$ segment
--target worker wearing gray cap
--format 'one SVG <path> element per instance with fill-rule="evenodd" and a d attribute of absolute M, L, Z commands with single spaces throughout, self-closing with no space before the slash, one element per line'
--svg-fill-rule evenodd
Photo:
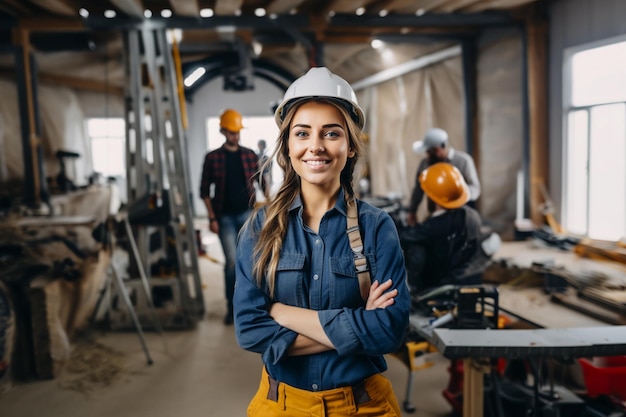
<path fill-rule="evenodd" d="M 413 146 L 414 152 L 420 154 L 426 153 L 426 157 L 420 162 L 417 171 L 415 185 L 414 189 L 412 193 L 409 207 L 408 220 L 409 225 L 415 225 L 417 222 L 416 212 L 424 194 L 419 181 L 420 174 L 428 167 L 439 162 L 448 162 L 458 168 L 469 188 L 469 204 L 472 206 L 479 196 L 481 191 L 480 182 L 473 159 L 468 153 L 452 148 L 448 143 L 448 135 L 445 130 L 438 128 L 431 128 L 426 133 L 422 141 L 415 142 Z"/>

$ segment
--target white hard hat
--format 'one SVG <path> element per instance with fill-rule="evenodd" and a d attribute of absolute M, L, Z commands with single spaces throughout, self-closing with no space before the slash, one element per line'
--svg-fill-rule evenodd
<path fill-rule="evenodd" d="M 275 114 L 275 120 L 279 128 L 282 123 L 284 117 L 289 107 L 300 100 L 315 98 L 330 98 L 335 99 L 345 105 L 357 125 L 362 129 L 365 123 L 365 117 L 362 109 L 358 104 L 355 92 L 347 81 L 331 72 L 325 67 L 313 67 L 304 75 L 295 80 L 288 88 L 283 99 L 276 109 Z"/>
<path fill-rule="evenodd" d="M 414 142 L 413 147 L 413 151 L 416 153 L 423 153 L 434 147 L 439 147 L 447 145 L 448 139 L 448 135 L 446 131 L 442 129 L 438 128 L 430 128 L 426 133 L 424 137 L 423 141 Z"/>

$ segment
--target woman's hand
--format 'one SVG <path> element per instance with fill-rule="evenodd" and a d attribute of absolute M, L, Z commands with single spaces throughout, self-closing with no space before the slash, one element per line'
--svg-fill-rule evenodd
<path fill-rule="evenodd" d="M 370 289 L 369 294 L 366 305 L 366 310 L 373 310 L 379 308 L 386 308 L 394 303 L 394 298 L 398 293 L 397 288 L 391 291 L 385 292 L 393 285 L 392 280 L 388 280 L 381 284 L 377 280 L 371 285 Z"/>

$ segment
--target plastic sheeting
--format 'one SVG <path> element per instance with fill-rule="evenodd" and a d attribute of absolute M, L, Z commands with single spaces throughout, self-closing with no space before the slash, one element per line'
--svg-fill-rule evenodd
<path fill-rule="evenodd" d="M 71 89 L 45 86 L 39 85 L 38 90 L 38 101 L 41 124 L 41 140 L 44 157 L 44 169 L 47 177 L 54 177 L 59 173 L 60 167 L 58 160 L 55 155 L 58 150 L 64 150 L 79 153 L 82 157 L 75 163 L 67 162 L 67 176 L 78 185 L 85 184 L 92 170 L 91 165 L 90 150 L 83 123 L 84 117 L 81 106 L 76 94 Z M 0 113 L 3 117 L 4 127 L 0 132 L 3 136 L 0 143 L 6 164 L 7 180 L 24 179 L 24 162 L 21 133 L 21 126 L 16 85 L 12 82 L 0 80 L 0 94 L 3 98 L 0 102 Z"/>
<path fill-rule="evenodd" d="M 369 166 L 372 194 L 377 196 L 400 197 L 407 205 L 415 183 L 417 167 L 423 155 L 416 155 L 412 150 L 413 143 L 421 139 L 426 130 L 432 127 L 441 127 L 449 132 L 451 146 L 457 149 L 465 150 L 463 103 L 462 75 L 460 58 L 453 58 L 442 62 L 368 88 L 359 93 L 359 98 L 365 109 L 368 118 L 371 122 L 366 129 L 370 137 L 369 156 Z M 424 210 L 420 208 L 420 218 L 425 216 Z"/>

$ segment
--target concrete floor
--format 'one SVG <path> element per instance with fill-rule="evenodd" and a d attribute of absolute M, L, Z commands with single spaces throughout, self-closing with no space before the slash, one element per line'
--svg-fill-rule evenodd
<path fill-rule="evenodd" d="M 222 265 L 202 258 L 200 262 L 207 315 L 193 330 L 167 331 L 161 336 L 155 332 L 146 332 L 147 345 L 154 363 L 148 366 L 136 332 L 99 332 L 92 335 L 97 342 L 118 352 L 115 361 L 122 367 L 117 375 L 104 378 L 90 378 L 88 374 L 73 373 L 65 368 L 55 380 L 41 381 L 11 386 L 8 391 L 0 394 L 0 417 L 58 416 L 69 417 L 144 417 L 170 417 L 178 414 L 187 417 L 227 416 L 245 416 L 247 406 L 258 385 L 262 364 L 259 355 L 242 350 L 236 343 L 233 327 L 221 324 L 225 310 Z M 411 400 L 418 410 L 412 414 L 403 412 L 403 416 L 434 417 L 448 416 L 452 410 L 441 394 L 448 381 L 447 360 L 437 354 L 430 354 L 434 367 L 414 372 Z M 404 364 L 390 356 L 387 360 L 389 368 L 385 375 L 391 380 L 400 402 L 404 401 L 408 371 Z M 205 236 L 203 240 L 210 256 L 221 263 L 224 257 L 215 236 Z M 95 358 L 93 368 L 105 361 Z"/>

